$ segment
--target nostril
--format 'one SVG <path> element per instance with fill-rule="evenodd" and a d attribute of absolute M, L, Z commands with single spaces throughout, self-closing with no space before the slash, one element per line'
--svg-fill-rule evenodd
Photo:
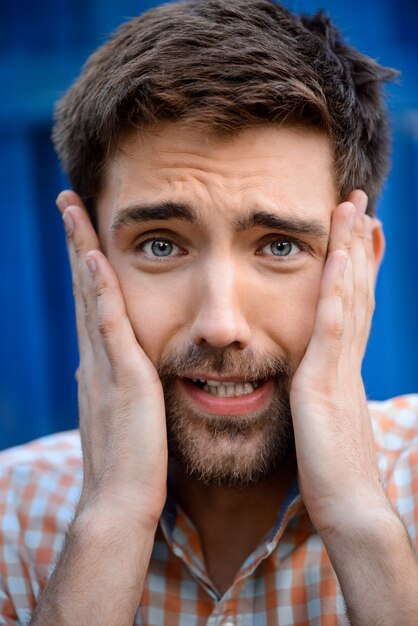
<path fill-rule="evenodd" d="M 221 309 L 212 307 L 207 304 L 207 306 L 202 305 L 192 324 L 191 331 L 191 339 L 195 345 L 207 344 L 213 347 L 220 348 L 224 348 L 233 346 L 236 349 L 242 349 L 248 346 L 251 338 L 251 331 L 243 313 L 239 308 L 227 307 Z"/>

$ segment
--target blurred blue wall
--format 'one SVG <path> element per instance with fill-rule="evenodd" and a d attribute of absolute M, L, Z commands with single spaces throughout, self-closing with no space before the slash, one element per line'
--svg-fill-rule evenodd
<path fill-rule="evenodd" d="M 77 75 L 84 60 L 117 25 L 158 2 L 119 0 L 40 0 L 26 3 L 2 2 L 0 17 L 0 244 L 1 299 L 0 320 L 0 449 L 52 432 L 77 427 L 77 407 L 74 374 L 78 362 L 69 270 L 61 221 L 53 201 L 65 182 L 50 143 L 51 118 L 54 101 Z M 399 68 L 403 72 L 399 84 L 389 88 L 388 92 L 394 136 L 394 160 L 392 172 L 379 208 L 387 236 L 387 252 L 377 289 L 377 305 L 372 334 L 364 366 L 364 375 L 369 396 L 377 400 L 418 389 L 418 262 L 417 257 L 418 217 L 418 3 L 414 0 L 350 0 L 325 0 L 321 3 L 340 26 L 353 44 L 382 63 Z M 314 0 L 287 0 L 293 10 L 312 12 L 320 5 Z"/>

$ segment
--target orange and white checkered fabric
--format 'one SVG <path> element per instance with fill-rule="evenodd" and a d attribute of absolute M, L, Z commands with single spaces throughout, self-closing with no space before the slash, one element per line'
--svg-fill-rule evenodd
<path fill-rule="evenodd" d="M 232 586 L 223 597 L 219 597 L 207 573 L 198 535 L 191 522 L 173 502 L 168 499 L 156 537 L 143 596 L 135 620 L 135 625 L 158 626 L 330 626 L 348 624 L 342 595 L 334 572 L 321 540 L 310 522 L 295 482 L 279 514 L 276 524 L 267 538 L 243 564 Z M 82 478 L 82 459 L 78 432 L 74 431 L 43 438 L 29 444 L 8 450 L 0 454 L 0 625 L 28 624 L 39 592 L 44 588 L 63 543 L 66 531 L 72 519 L 80 491 Z M 378 456 L 384 483 L 388 493 L 402 515 L 411 537 L 416 545 L 418 532 L 418 395 L 409 395 L 382 402 L 370 403 Z"/>

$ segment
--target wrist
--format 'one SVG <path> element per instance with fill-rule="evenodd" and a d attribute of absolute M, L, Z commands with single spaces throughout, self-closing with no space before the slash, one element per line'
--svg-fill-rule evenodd
<path fill-rule="evenodd" d="M 131 534 L 137 537 L 148 535 L 154 537 L 158 524 L 160 515 L 147 511 L 145 507 L 121 506 L 119 502 L 115 503 L 114 499 L 100 498 L 91 499 L 87 500 L 82 498 L 77 509 L 76 514 L 71 527 L 72 532 L 79 534 L 87 535 L 91 534 L 96 535 L 99 540 L 101 536 L 105 539 L 110 534 L 113 538 L 119 534 L 123 537 L 130 537 Z"/>
<path fill-rule="evenodd" d="M 337 501 L 333 501 L 321 510 L 320 518 L 314 524 L 318 533 L 326 545 L 331 545 L 350 540 L 356 542 L 365 536 L 372 535 L 377 538 L 377 535 L 386 534 L 393 526 L 400 527 L 402 523 L 396 510 L 383 489 L 364 490 L 360 487 L 348 497 L 340 496 Z"/>
<path fill-rule="evenodd" d="M 348 542 L 353 545 L 370 547 L 374 544 L 389 542 L 392 537 L 406 532 L 401 519 L 388 498 L 372 503 L 370 499 L 364 503 L 358 503 L 346 507 L 343 515 L 335 517 L 330 525 L 320 533 L 325 545 L 330 548 Z"/>
<path fill-rule="evenodd" d="M 111 507 L 97 498 L 94 502 L 83 500 L 68 531 L 66 541 L 53 573 L 38 604 L 34 624 L 92 624 L 129 626 L 133 624 L 143 590 L 153 548 L 156 522 L 150 523 L 150 516 L 142 518 L 128 515 L 113 503 Z M 120 563 L 124 566 L 119 568 L 115 577 L 115 563 Z"/>
<path fill-rule="evenodd" d="M 362 571 L 365 577 L 378 577 L 382 588 L 389 597 L 406 572 L 416 580 L 417 566 L 411 542 L 404 524 L 390 502 L 386 506 L 378 507 L 370 507 L 359 512 L 348 512 L 345 521 L 322 537 L 325 546 L 331 561 L 338 575 L 347 572 L 352 569 L 358 572 Z"/>
<path fill-rule="evenodd" d="M 96 490 L 87 489 L 85 484 L 83 487 L 76 513 L 77 518 L 81 515 L 86 519 L 93 520 L 96 516 L 98 520 L 105 520 L 106 524 L 111 523 L 116 525 L 129 526 L 155 532 L 166 501 L 166 484 L 162 488 L 145 497 L 140 489 L 136 488 L 121 489 L 120 487 L 109 486 Z"/>
<path fill-rule="evenodd" d="M 352 515 L 348 514 L 346 522 L 323 538 L 325 546 L 341 587 L 351 621 L 360 624 L 379 623 L 415 625 L 418 612 L 418 600 L 416 592 L 418 585 L 418 564 L 404 524 L 390 504 L 387 508 L 366 510 L 362 514 Z M 367 601 L 365 597 L 365 580 L 373 583 L 367 587 Z"/>

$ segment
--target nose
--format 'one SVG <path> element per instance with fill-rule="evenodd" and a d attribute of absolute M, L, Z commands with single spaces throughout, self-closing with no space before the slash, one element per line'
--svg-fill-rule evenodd
<path fill-rule="evenodd" d="M 205 343 L 217 348 L 234 347 L 243 350 L 251 343 L 251 329 L 245 315 L 244 308 L 246 291 L 244 278 L 231 262 L 207 264 L 200 275 L 199 287 L 194 295 L 196 304 L 195 313 L 191 329 L 191 340 L 198 345 Z"/>

